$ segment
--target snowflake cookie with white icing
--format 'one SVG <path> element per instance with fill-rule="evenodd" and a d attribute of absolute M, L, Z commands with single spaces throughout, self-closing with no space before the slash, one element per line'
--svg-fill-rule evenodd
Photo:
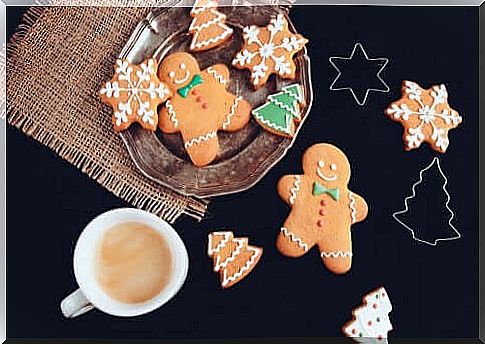
<path fill-rule="evenodd" d="M 249 69 L 251 73 L 251 81 L 256 89 L 262 87 L 267 81 L 270 75 L 275 73 L 281 77 L 287 79 L 295 79 L 296 68 L 293 58 L 296 53 L 303 49 L 308 40 L 301 35 L 291 33 L 288 27 L 288 22 L 282 14 L 278 14 L 276 18 L 271 19 L 270 23 L 266 27 L 248 26 L 243 29 L 244 44 L 241 50 L 236 56 L 232 62 L 233 66 L 239 69 Z"/>
<path fill-rule="evenodd" d="M 208 237 L 208 253 L 209 257 L 213 258 L 214 268 L 214 272 L 219 272 L 221 284 L 223 288 L 228 288 L 239 282 L 247 276 L 254 268 L 258 263 L 262 255 L 263 249 L 255 246 L 248 245 L 248 238 L 235 238 L 232 232 L 228 231 L 210 233 Z"/>
<path fill-rule="evenodd" d="M 448 102 L 448 93 L 445 85 L 436 85 L 429 89 L 424 89 L 414 82 L 410 81 L 404 81 L 402 88 L 402 98 L 389 106 L 386 110 L 387 116 L 393 120 L 402 124 L 404 128 L 403 136 L 405 147 L 407 151 L 417 148 L 424 142 L 428 142 L 433 149 L 441 153 L 445 153 L 449 145 L 448 131 L 457 127 L 462 122 L 462 118 L 457 111 L 451 108 Z"/>
<path fill-rule="evenodd" d="M 145 129 L 155 131 L 157 127 L 158 120 L 157 107 L 171 96 L 171 92 L 167 86 L 157 78 L 157 68 L 158 64 L 155 59 L 150 59 L 138 65 L 134 65 L 123 59 L 117 59 L 115 67 L 115 73 L 111 81 L 107 82 L 99 92 L 101 100 L 112 107 L 114 112 L 112 119 L 115 131 L 119 132 L 128 128 L 132 123 L 137 122 Z"/>
<path fill-rule="evenodd" d="M 221 64 L 213 65 L 202 71 L 200 69 L 197 60 L 190 54 L 183 52 L 177 52 L 168 56 L 161 62 L 158 73 L 160 80 L 167 84 L 173 95 L 159 111 L 159 128 L 166 133 L 181 133 L 185 148 L 192 162 L 197 166 L 205 166 L 211 163 L 216 157 L 220 148 L 217 134 L 218 130 L 229 131 L 237 131 L 246 126 L 250 119 L 251 105 L 241 97 L 226 91 L 230 75 L 227 67 Z"/>
<path fill-rule="evenodd" d="M 335 274 L 344 274 L 350 270 L 353 256 L 351 236 L 351 225 L 364 220 L 367 216 L 368 208 L 364 198 L 350 191 L 347 186 L 350 179 L 350 165 L 344 153 L 339 149 L 331 144 L 321 143 L 312 146 L 305 151 L 302 161 L 304 175 L 285 175 L 279 181 L 277 187 L 278 195 L 292 208 L 282 227 L 276 243 L 278 249 L 283 255 L 291 257 L 301 257 L 316 245 L 319 249 L 321 258 L 325 266 Z"/>

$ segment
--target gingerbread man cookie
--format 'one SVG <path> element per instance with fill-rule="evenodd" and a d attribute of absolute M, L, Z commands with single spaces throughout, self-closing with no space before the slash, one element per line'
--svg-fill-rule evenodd
<path fill-rule="evenodd" d="M 166 133 L 172 133 L 181 132 L 186 150 L 192 161 L 197 166 L 205 166 L 212 162 L 218 154 L 220 148 L 217 134 L 218 130 L 231 131 L 236 131 L 241 129 L 250 121 L 251 105 L 239 96 L 232 94 L 226 90 L 229 79 L 229 70 L 225 65 L 219 64 L 211 66 L 201 72 L 197 61 L 192 55 L 182 52 L 178 52 L 170 55 L 163 60 L 159 67 L 158 76 L 171 90 L 174 96 L 166 102 L 159 112 L 159 128 Z"/>
<path fill-rule="evenodd" d="M 317 144 L 310 147 L 304 154 L 302 161 L 304 175 L 286 175 L 279 180 L 277 190 L 281 198 L 291 207 L 291 211 L 282 228 L 277 240 L 277 248 L 284 255 L 291 257 L 298 257 L 303 255 L 316 245 L 320 252 L 324 264 L 332 273 L 343 274 L 350 270 L 352 258 L 351 225 L 366 218 L 368 210 L 365 200 L 360 196 L 350 191 L 347 186 L 350 178 L 350 165 L 344 153 L 335 146 L 328 144 Z"/>
<path fill-rule="evenodd" d="M 445 85 L 436 85 L 427 90 L 420 87 L 417 83 L 410 81 L 404 81 L 402 88 L 402 98 L 389 106 L 386 110 L 387 116 L 393 120 L 402 124 L 404 129 L 403 137 L 405 144 L 405 150 L 408 151 L 417 148 L 424 142 L 429 143 L 432 149 L 441 153 L 445 153 L 449 144 L 448 131 L 457 127 L 462 122 L 462 118 L 457 111 L 451 108 L 448 102 L 448 93 Z"/>
<path fill-rule="evenodd" d="M 157 74 L 157 61 L 154 59 L 150 59 L 138 65 L 131 64 L 127 60 L 117 59 L 115 67 L 115 74 L 111 81 L 107 82 L 103 88 L 99 92 L 101 100 L 112 107 L 114 112 L 112 119 L 115 131 L 119 132 L 128 128 L 132 123 L 137 122 L 145 129 L 155 131 L 158 123 L 157 107 L 169 97 L 171 93 L 167 86 L 158 79 Z"/>

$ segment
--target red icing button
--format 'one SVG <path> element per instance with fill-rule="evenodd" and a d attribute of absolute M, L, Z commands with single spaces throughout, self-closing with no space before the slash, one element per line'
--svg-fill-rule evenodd
<path fill-rule="evenodd" d="M 383 338 L 382 334 L 381 336 L 380 334 L 377 338 L 378 340 L 382 340 Z"/>
<path fill-rule="evenodd" d="M 322 205 L 320 206 L 325 206 L 326 204 L 325 200 L 321 200 L 320 204 Z"/>
<path fill-rule="evenodd" d="M 353 329 L 352 331 L 352 335 L 353 333 L 355 335 L 357 331 L 355 330 L 357 329 Z"/>
<path fill-rule="evenodd" d="M 196 99 L 197 102 L 202 102 L 202 97 L 200 96 L 199 95 Z"/>
<path fill-rule="evenodd" d="M 378 305 L 377 304 L 373 304 L 373 308 L 376 309 L 377 309 Z"/>
<path fill-rule="evenodd" d="M 203 103 L 202 105 L 202 109 L 207 109 L 208 107 L 207 103 Z"/>
<path fill-rule="evenodd" d="M 193 89 L 195 90 L 192 90 L 191 94 L 192 92 L 192 95 L 196 96 L 198 94 L 197 90 Z"/>
<path fill-rule="evenodd" d="M 317 226 L 322 227 L 323 225 L 323 221 L 319 220 L 317 222 Z"/>
<path fill-rule="evenodd" d="M 319 211 L 319 215 L 324 216 L 325 214 L 325 213 L 324 209 L 320 209 Z"/>
<path fill-rule="evenodd" d="M 368 321 L 368 326 L 371 326 L 372 325 L 372 321 Z"/>

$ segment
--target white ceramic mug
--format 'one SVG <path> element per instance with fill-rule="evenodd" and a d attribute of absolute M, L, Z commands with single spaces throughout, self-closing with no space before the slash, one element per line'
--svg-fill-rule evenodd
<path fill-rule="evenodd" d="M 152 214 L 141 210 L 130 208 L 122 208 L 106 212 L 93 219 L 85 228 L 79 238 L 74 251 L 74 270 L 79 289 L 67 296 L 61 303 L 61 309 L 64 316 L 68 318 L 73 318 L 95 308 L 112 315 L 126 317 L 142 315 L 160 307 L 175 296 L 182 286 L 186 278 L 188 270 L 188 255 L 184 244 L 178 234 L 169 224 Z M 96 245 L 106 231 L 116 225 L 128 222 L 141 222 L 158 231 L 163 237 L 167 243 L 172 256 L 172 275 L 168 285 L 156 296 L 152 299 L 142 303 L 129 304 L 116 301 L 105 293 L 96 281 L 95 267 Z"/>

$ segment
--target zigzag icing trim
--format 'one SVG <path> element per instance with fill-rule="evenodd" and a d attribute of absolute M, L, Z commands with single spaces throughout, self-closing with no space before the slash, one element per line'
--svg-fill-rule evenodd
<path fill-rule="evenodd" d="M 292 204 L 293 205 L 297 197 L 299 190 L 300 192 L 301 176 L 297 175 L 299 176 L 295 176 L 295 180 L 294 181 L 293 186 L 290 191 L 291 193 L 291 195 L 289 199 L 290 204 Z"/>
<path fill-rule="evenodd" d="M 242 100 L 242 97 L 239 96 L 235 98 L 234 102 L 231 107 L 231 110 L 227 117 L 222 126 L 224 130 L 229 126 L 238 106 L 240 100 Z"/>
<path fill-rule="evenodd" d="M 283 126 L 276 125 L 268 120 L 263 118 L 256 112 L 259 109 L 256 109 L 252 111 L 254 117 L 260 122 L 265 125 L 278 131 L 280 131 L 284 133 L 291 134 L 291 131 L 288 129 L 289 125 L 289 121 L 293 120 L 289 117 L 287 117 L 287 128 L 281 127 Z"/>
<path fill-rule="evenodd" d="M 234 276 L 227 277 L 227 270 L 224 270 L 223 277 L 222 286 L 224 287 L 240 278 L 244 273 L 250 269 L 261 254 L 261 249 L 259 248 L 248 246 L 246 250 L 254 252 L 250 260 L 247 261 L 245 265 L 241 268 L 241 270 L 233 275 Z"/>
<path fill-rule="evenodd" d="M 221 21 L 221 20 L 225 20 L 225 18 L 217 17 L 216 18 L 208 22 L 200 24 L 201 25 L 194 25 L 195 21 L 192 21 L 190 27 L 189 25 L 189 30 L 201 30 L 209 27 Z M 212 13 L 215 13 L 213 12 L 215 11 L 211 10 Z M 197 14 L 199 13 L 194 13 Z"/>
<path fill-rule="evenodd" d="M 176 116 L 176 113 L 170 100 L 167 100 L 166 103 L 166 107 L 169 115 L 170 120 L 171 120 L 175 127 L 178 127 L 179 122 Z"/>
<path fill-rule="evenodd" d="M 230 254 L 232 255 L 222 262 L 220 260 L 220 256 L 217 257 L 216 263 L 214 267 L 214 271 L 217 272 L 222 268 L 226 268 L 228 264 L 234 261 L 241 252 L 241 251 L 244 246 L 245 241 L 242 239 L 238 238 L 234 238 L 233 241 L 236 242 L 236 249 Z"/>
<path fill-rule="evenodd" d="M 217 137 L 217 133 L 218 132 L 214 131 L 201 136 L 194 138 L 189 141 L 184 143 L 184 146 L 186 149 L 189 148 L 194 145 L 197 145 L 203 142 Z"/>
<path fill-rule="evenodd" d="M 191 43 L 190 49 L 199 49 L 205 46 L 212 44 L 217 43 L 232 34 L 233 30 L 230 28 L 224 25 L 219 24 L 217 25 L 227 31 L 225 31 L 218 36 L 214 37 L 211 38 L 205 41 L 198 42 L 196 43 L 198 37 L 198 33 L 197 31 L 194 35 L 193 41 Z"/>
<path fill-rule="evenodd" d="M 303 240 L 291 232 L 286 228 L 282 227 L 281 230 L 281 232 L 293 242 L 297 243 L 299 247 L 305 251 L 305 252 L 308 251 L 308 246 L 307 244 L 303 242 Z"/>
<path fill-rule="evenodd" d="M 218 253 L 229 241 L 231 237 L 232 233 L 233 232 L 215 232 L 217 233 L 213 233 L 209 234 L 208 239 L 208 254 L 211 258 L 215 253 Z M 223 235 L 224 237 L 213 250 L 211 250 L 212 244 L 212 238 L 216 235 Z"/>
<path fill-rule="evenodd" d="M 207 72 L 213 76 L 220 84 L 224 85 L 228 82 L 227 81 L 222 75 L 218 74 L 216 70 L 211 67 L 210 66 L 207 70 Z"/>
<path fill-rule="evenodd" d="M 294 109 L 297 109 L 299 104 L 303 101 L 302 96 L 300 85 L 298 85 L 298 98 L 293 102 L 293 106 L 291 107 L 283 103 L 276 99 L 275 99 L 274 95 L 272 95 L 268 96 L 268 99 L 279 107 L 283 108 L 284 109 L 295 117 L 300 119 L 300 114 Z M 285 89 L 283 89 L 282 92 L 290 96 L 290 97 L 294 95 Z"/>
<path fill-rule="evenodd" d="M 348 252 L 336 251 L 326 252 L 322 251 L 321 253 L 321 257 L 324 258 L 343 258 L 352 257 L 353 255 L 353 253 L 352 252 Z"/>
<path fill-rule="evenodd" d="M 356 205 L 356 201 L 354 196 L 352 192 L 350 190 L 349 193 L 350 202 L 349 206 L 351 211 L 351 214 L 352 224 L 356 222 L 356 217 L 357 211 L 355 205 Z"/>

